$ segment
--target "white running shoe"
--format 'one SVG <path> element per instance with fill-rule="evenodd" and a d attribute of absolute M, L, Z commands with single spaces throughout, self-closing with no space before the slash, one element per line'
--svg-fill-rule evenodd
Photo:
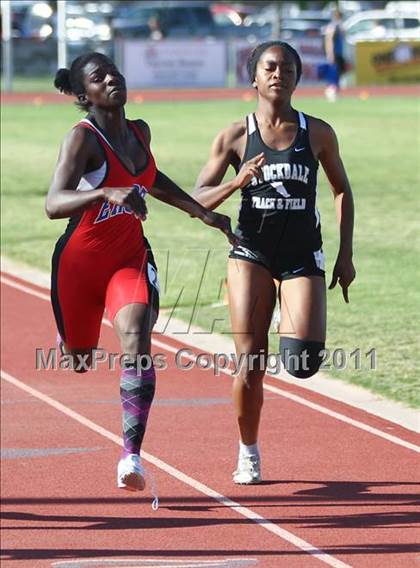
<path fill-rule="evenodd" d="M 142 491 L 145 487 L 145 477 L 144 470 L 140 462 L 140 457 L 136 454 L 130 454 L 119 461 L 117 472 L 117 483 L 118 487 L 129 491 Z"/>
<path fill-rule="evenodd" d="M 260 457 L 257 455 L 249 455 L 247 456 L 239 456 L 237 469 L 233 473 L 233 479 L 234 483 L 239 484 L 257 484 L 262 482 L 261 473 L 261 466 Z"/>
<path fill-rule="evenodd" d="M 337 98 L 337 91 L 336 87 L 331 85 L 332 86 L 328 86 L 325 90 L 325 95 L 328 102 L 336 102 Z"/>

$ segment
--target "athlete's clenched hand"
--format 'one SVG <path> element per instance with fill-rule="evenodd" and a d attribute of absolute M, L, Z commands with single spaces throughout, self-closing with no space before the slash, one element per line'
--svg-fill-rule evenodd
<path fill-rule="evenodd" d="M 234 180 L 234 184 L 239 188 L 245 187 L 251 180 L 254 177 L 263 182 L 263 174 L 261 168 L 265 163 L 265 157 L 263 152 L 253 158 L 244 163 Z"/>
<path fill-rule="evenodd" d="M 229 241 L 233 245 L 237 245 L 238 238 L 234 234 L 231 229 L 231 221 L 229 217 L 225 215 L 221 214 L 208 210 L 206 210 L 203 216 L 200 217 L 203 222 L 209 226 L 219 229 L 226 235 Z"/>
<path fill-rule="evenodd" d="M 144 221 L 147 215 L 147 208 L 144 197 L 146 191 L 136 184 L 131 187 L 107 187 L 103 188 L 104 199 L 109 202 L 124 206 L 130 210 L 139 218 Z"/>

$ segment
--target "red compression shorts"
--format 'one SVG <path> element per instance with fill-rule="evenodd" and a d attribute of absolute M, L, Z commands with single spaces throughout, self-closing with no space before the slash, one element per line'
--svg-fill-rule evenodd
<path fill-rule="evenodd" d="M 157 312 L 159 305 L 159 291 L 156 267 L 150 250 L 144 249 L 144 253 L 122 263 L 115 263 L 115 257 L 106 256 L 75 255 L 66 247 L 60 251 L 59 240 L 53 258 L 51 297 L 58 330 L 68 349 L 73 350 L 82 350 L 97 347 L 102 319 L 105 309 L 108 317 L 112 322 L 120 309 L 127 305 L 137 303 L 148 304 Z"/>

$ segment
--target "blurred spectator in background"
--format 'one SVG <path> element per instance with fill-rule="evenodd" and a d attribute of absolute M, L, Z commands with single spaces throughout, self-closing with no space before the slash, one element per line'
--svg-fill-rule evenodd
<path fill-rule="evenodd" d="M 329 101 L 335 101 L 340 87 L 340 78 L 344 72 L 346 65 L 344 57 L 344 31 L 342 25 L 342 16 L 339 10 L 335 9 L 333 13 L 332 20 L 326 29 L 325 36 L 325 50 L 328 63 L 328 68 L 325 77 L 328 84 L 325 92 L 326 96 Z"/>
<path fill-rule="evenodd" d="M 161 29 L 161 24 L 158 16 L 154 15 L 149 18 L 148 22 L 148 26 L 150 31 L 149 34 L 149 38 L 153 40 L 160 40 L 164 38 L 164 34 L 162 28 Z"/>

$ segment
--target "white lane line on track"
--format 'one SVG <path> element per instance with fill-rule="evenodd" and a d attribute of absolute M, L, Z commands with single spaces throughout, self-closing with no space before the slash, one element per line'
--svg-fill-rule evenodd
<path fill-rule="evenodd" d="M 331 417 L 395 444 L 410 450 L 420 453 L 420 446 L 393 435 L 389 434 L 358 420 L 349 417 L 341 413 L 331 410 L 326 407 L 308 400 L 307 399 L 266 383 L 262 386 L 268 391 L 288 399 Z M 21 291 L 35 296 L 46 301 L 50 301 L 50 296 L 39 292 L 28 287 L 15 282 L 6 277 L 2 276 L 1 282 Z M 178 349 L 162 341 L 152 338 L 152 344 L 173 353 L 177 353 Z M 231 371 L 220 368 L 219 371 L 231 377 L 232 377 Z M 196 360 L 194 356 L 189 356 L 187 353 L 182 356 L 192 361 Z M 113 326 L 105 317 L 102 322 L 109 327 Z"/>
<path fill-rule="evenodd" d="M 264 383 L 264 389 L 289 399 L 317 411 L 363 430 L 406 448 L 420 453 L 420 447 L 414 444 L 370 426 L 360 421 L 351 418 L 343 414 L 331 410 L 321 405 L 308 400 L 304 398 L 271 385 Z M 159 340 L 153 339 L 152 342 L 155 345 L 173 353 L 178 353 L 177 349 Z M 195 357 L 186 353 L 181 356 L 194 362 Z M 220 368 L 219 371 L 231 377 L 232 373 L 228 370 Z"/>
<path fill-rule="evenodd" d="M 190 559 L 179 560 L 163 559 L 114 559 L 99 559 L 91 560 L 69 560 L 54 562 L 50 565 L 53 567 L 68 568 L 83 568 L 84 566 L 94 568 L 106 567 L 111 566 L 117 568 L 127 568 L 131 567 L 136 568 L 201 568 L 205 567 L 210 568 L 243 568 L 251 565 L 255 566 L 259 562 L 255 559 L 250 559 L 246 558 L 236 559 L 198 560 Z"/>
<path fill-rule="evenodd" d="M 27 293 L 36 297 L 48 301 L 52 301 L 49 294 L 42 293 L 27 286 L 21 284 L 12 280 L 7 277 L 2 275 L 1 278 L 1 283 L 5 284 L 20 291 Z"/>
<path fill-rule="evenodd" d="M 351 568 L 351 566 L 339 560 L 258 514 L 254 511 L 228 498 L 149 453 L 142 451 L 141 454 L 144 459 L 168 474 L 205 495 L 211 498 L 257 524 L 262 528 L 270 532 L 317 559 L 334 568 Z M 123 439 L 58 401 L 30 386 L 1 369 L 1 379 L 37 398 L 86 427 L 120 446 L 123 446 Z"/>

